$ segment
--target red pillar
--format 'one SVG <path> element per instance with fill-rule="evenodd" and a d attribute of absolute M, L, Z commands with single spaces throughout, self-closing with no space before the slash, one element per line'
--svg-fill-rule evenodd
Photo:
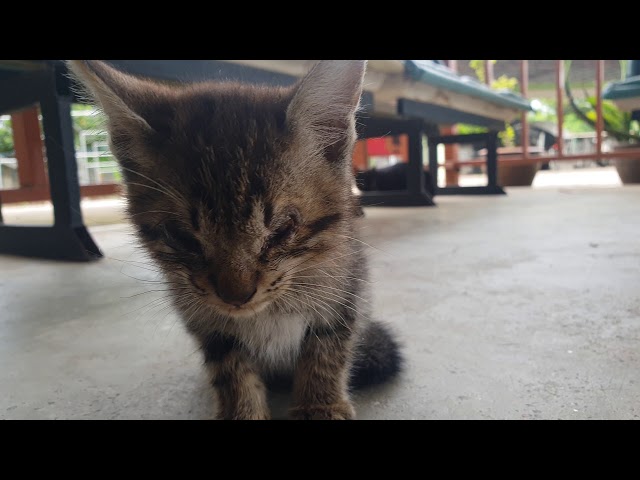
<path fill-rule="evenodd" d="M 367 157 L 366 140 L 357 140 L 354 150 L 353 157 L 353 167 L 354 171 L 363 171 L 368 169 L 367 164 Z"/>
<path fill-rule="evenodd" d="M 45 170 L 43 150 L 43 145 L 38 118 L 38 111 L 37 106 L 29 109 L 11 114 L 14 145 L 18 167 L 18 171 L 20 187 L 47 187 L 48 183 Z"/>
<path fill-rule="evenodd" d="M 446 186 L 458 186 L 459 178 L 459 167 L 455 166 L 450 168 L 445 167 L 446 177 Z M 457 163 L 458 157 L 458 145 L 454 144 L 445 144 L 445 161 L 448 162 L 452 161 Z M 442 127 L 440 130 L 441 135 L 454 135 L 458 133 L 456 125 Z M 457 60 L 447 60 L 448 66 L 452 71 L 457 72 Z"/>

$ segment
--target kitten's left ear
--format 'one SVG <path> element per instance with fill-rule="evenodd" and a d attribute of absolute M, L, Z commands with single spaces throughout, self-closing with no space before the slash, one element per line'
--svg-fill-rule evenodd
<path fill-rule="evenodd" d="M 154 139 L 157 144 L 171 135 L 171 125 L 174 114 L 170 101 L 170 90 L 164 85 L 124 73 L 103 61 L 95 60 L 68 60 L 67 65 L 71 74 L 76 78 L 86 94 L 93 99 L 106 115 L 106 124 L 112 150 L 119 162 L 125 169 L 150 171 L 154 166 L 153 157 L 145 154 L 149 140 Z"/>
<path fill-rule="evenodd" d="M 335 162 L 350 158 L 355 140 L 355 113 L 359 105 L 366 65 L 366 60 L 332 60 L 318 62 L 296 87 L 294 96 L 287 109 L 287 122 L 295 133 L 314 138 L 329 161 Z"/>
<path fill-rule="evenodd" d="M 108 118 L 110 130 L 119 127 L 124 127 L 137 132 L 147 132 L 160 131 L 163 126 L 154 106 L 166 91 L 165 87 L 157 83 L 137 78 L 117 70 L 103 61 L 95 60 L 68 60 L 66 64 L 70 71 L 84 86 L 87 91 L 100 106 Z"/>

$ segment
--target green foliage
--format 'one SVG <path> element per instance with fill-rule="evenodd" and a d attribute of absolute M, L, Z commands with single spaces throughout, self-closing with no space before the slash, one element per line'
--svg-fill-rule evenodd
<path fill-rule="evenodd" d="M 602 112 L 605 125 L 605 130 L 611 134 L 620 141 L 627 140 L 627 136 L 621 136 L 616 132 L 621 132 L 628 133 L 632 135 L 640 135 L 640 130 L 638 127 L 638 122 L 632 120 L 631 112 L 627 112 L 619 110 L 614 103 L 608 100 L 602 100 Z M 589 96 L 583 104 L 588 104 L 589 109 L 585 114 L 594 124 L 597 120 L 596 108 L 597 100 L 595 96 Z"/>
<path fill-rule="evenodd" d="M 79 144 L 79 131 L 93 130 L 101 132 L 105 131 L 105 117 L 101 112 L 97 112 L 93 106 L 87 105 L 72 105 L 72 111 L 85 111 L 92 112 L 92 115 L 80 116 L 73 116 L 74 138 L 77 147 Z"/>
<path fill-rule="evenodd" d="M 497 79 L 493 80 L 490 87 L 496 90 L 504 90 L 515 91 L 518 86 L 518 81 L 516 78 L 503 75 Z M 507 123 L 505 123 L 505 129 L 497 134 L 503 146 L 514 146 L 515 142 L 515 130 Z M 480 82 L 486 83 L 485 66 L 485 60 L 470 60 L 469 64 L 470 68 L 474 70 L 476 76 Z M 460 134 L 483 133 L 488 130 L 485 128 L 464 124 L 458 124 L 458 131 Z M 493 65 L 497 64 L 497 60 L 488 60 Z"/>
<path fill-rule="evenodd" d="M 636 142 L 640 141 L 640 127 L 637 121 L 633 121 L 631 117 L 631 113 L 619 110 L 613 102 L 606 100 L 602 100 L 602 113 L 603 129 L 612 137 L 621 142 Z M 571 61 L 565 61 L 565 77 L 564 81 L 566 94 L 574 114 L 590 127 L 592 131 L 595 128 L 597 123 L 597 100 L 595 96 L 590 96 L 583 99 L 575 98 L 571 90 L 569 82 L 569 73 L 571 66 Z"/>
<path fill-rule="evenodd" d="M 563 127 L 566 132 L 573 133 L 584 133 L 593 132 L 594 130 L 590 125 L 585 122 L 574 113 L 570 112 L 565 115 L 564 118 Z M 558 120 L 554 120 L 554 122 Z"/>
<path fill-rule="evenodd" d="M 484 60 L 470 60 L 469 65 L 473 70 L 480 82 L 485 83 L 486 81 Z M 498 62 L 495 60 L 488 60 L 494 65 Z"/>
<path fill-rule="evenodd" d="M 500 140 L 503 146 L 507 147 L 511 147 L 515 146 L 515 131 L 512 126 L 505 122 L 505 130 L 498 133 L 498 137 Z"/>
<path fill-rule="evenodd" d="M 607 100 L 602 100 L 602 109 L 603 117 L 607 118 L 609 124 L 613 129 L 629 131 L 630 127 L 630 113 L 618 110 L 612 102 Z M 597 105 L 597 99 L 593 96 L 587 97 L 586 102 L 581 102 L 587 104 L 589 109 L 586 113 L 587 117 L 595 123 L 597 120 L 597 115 L 596 111 Z"/>
<path fill-rule="evenodd" d="M 0 120 L 0 156 L 5 157 L 12 157 L 14 154 L 14 146 L 12 133 L 11 124 L 10 120 L 6 121 Z"/>
<path fill-rule="evenodd" d="M 101 113 L 97 112 L 95 114 L 84 116 L 73 117 L 74 130 L 97 130 L 101 131 L 105 130 L 105 118 Z M 85 111 L 94 112 L 95 108 L 88 105 L 73 105 L 72 110 L 75 111 Z"/>
<path fill-rule="evenodd" d="M 505 89 L 503 90 L 515 91 L 519 84 L 517 78 L 513 77 L 509 77 L 505 75 L 502 75 L 498 78 L 493 80 L 490 86 L 494 89 L 498 90 Z M 474 72 L 479 81 L 486 84 L 485 64 L 485 60 L 470 60 L 469 65 Z M 487 60 L 493 65 L 497 64 L 497 60 Z"/>
<path fill-rule="evenodd" d="M 491 88 L 498 90 L 502 90 L 515 91 L 518 87 L 519 83 L 517 78 L 513 77 L 507 77 L 505 74 L 496 79 L 491 83 Z"/>
<path fill-rule="evenodd" d="M 468 124 L 458 124 L 457 127 L 457 132 L 460 134 L 466 134 L 485 133 L 489 131 L 486 127 L 482 127 Z"/>
<path fill-rule="evenodd" d="M 538 99 L 538 102 L 543 105 L 543 108 L 538 109 L 528 113 L 526 118 L 531 122 L 556 122 L 557 118 L 555 107 L 555 102 L 547 99 Z"/>
<path fill-rule="evenodd" d="M 542 108 L 528 114 L 528 118 L 529 122 L 550 122 L 555 124 L 557 122 L 556 103 L 557 103 L 555 99 L 537 99 L 538 103 L 542 104 Z M 594 129 L 574 112 L 567 108 L 564 109 L 564 118 L 563 127 L 566 132 L 573 133 L 585 133 L 592 132 Z"/>

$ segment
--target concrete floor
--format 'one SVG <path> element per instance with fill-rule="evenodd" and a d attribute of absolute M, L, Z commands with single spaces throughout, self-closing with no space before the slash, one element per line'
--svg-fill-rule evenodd
<path fill-rule="evenodd" d="M 377 317 L 392 322 L 406 346 L 407 372 L 394 383 L 355 396 L 359 419 L 631 419 L 640 417 L 640 187 L 618 188 L 590 188 L 511 189 L 506 197 L 441 197 L 437 208 L 366 209 L 365 240 L 381 250 L 371 250 Z M 0 256 L 0 419 L 202 419 L 214 416 L 214 407 L 199 352 L 152 282 L 156 274 L 130 261 L 144 261 L 126 224 L 92 227 L 92 233 L 108 258 L 92 264 L 71 264 Z M 273 396 L 274 416 L 283 419 L 288 396 Z"/>

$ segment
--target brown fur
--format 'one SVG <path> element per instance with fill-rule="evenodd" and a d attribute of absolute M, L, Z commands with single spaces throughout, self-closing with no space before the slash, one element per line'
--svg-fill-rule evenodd
<path fill-rule="evenodd" d="M 354 339 L 349 328 L 343 327 L 337 332 L 324 329 L 310 335 L 301 353 L 294 377 L 294 399 L 295 405 L 291 412 L 295 419 L 340 419 L 347 420 L 355 417 L 355 412 L 349 400 L 348 389 L 348 372 L 352 356 Z"/>
<path fill-rule="evenodd" d="M 209 362 L 207 365 L 218 396 L 219 407 L 218 418 L 225 419 L 266 420 L 270 419 L 270 413 L 267 402 L 265 385 L 261 379 L 258 371 L 244 353 L 239 351 L 233 351 L 221 362 Z"/>
<path fill-rule="evenodd" d="M 357 238 L 350 160 L 355 140 L 355 111 L 358 105 L 365 63 L 360 61 L 322 61 L 297 85 L 289 89 L 267 88 L 235 84 L 203 83 L 170 87 L 128 76 L 99 61 L 70 61 L 71 70 L 85 84 L 107 114 L 112 149 L 123 168 L 127 192 L 129 214 L 145 247 L 164 272 L 168 283 L 174 290 L 172 298 L 188 329 L 201 343 L 218 397 L 220 419 L 269 419 L 263 375 L 277 371 L 294 371 L 295 418 L 352 419 L 355 414 L 348 395 L 349 376 L 356 348 L 368 324 L 364 278 L 367 274 L 361 244 Z"/>

